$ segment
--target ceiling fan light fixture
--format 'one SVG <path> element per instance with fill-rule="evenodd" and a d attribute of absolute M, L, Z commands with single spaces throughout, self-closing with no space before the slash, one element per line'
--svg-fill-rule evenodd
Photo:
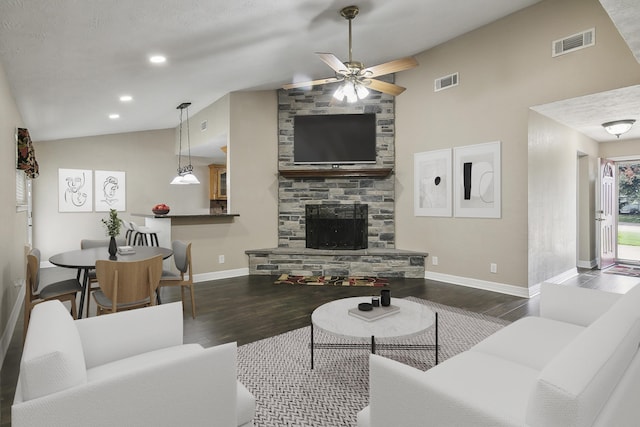
<path fill-rule="evenodd" d="M 345 95 L 343 85 L 341 84 L 334 93 L 333 96 L 336 99 L 340 101 L 342 101 L 343 100 Z"/>
<path fill-rule="evenodd" d="M 614 135 L 618 138 L 623 134 L 629 131 L 636 121 L 633 119 L 625 119 L 623 120 L 619 120 L 607 122 L 602 124 L 603 127 L 609 134 Z"/>
<path fill-rule="evenodd" d="M 369 91 L 365 86 L 361 84 L 357 84 L 355 90 L 356 88 L 356 92 L 359 99 L 363 99 L 367 97 L 369 95 Z"/>

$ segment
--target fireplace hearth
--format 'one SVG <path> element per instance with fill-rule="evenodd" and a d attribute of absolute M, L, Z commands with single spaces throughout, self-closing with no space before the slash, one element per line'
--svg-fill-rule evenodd
<path fill-rule="evenodd" d="M 305 208 L 305 222 L 306 248 L 319 249 L 334 249 L 341 250 L 366 249 L 368 245 L 368 236 L 367 232 L 368 220 L 368 204 L 307 204 Z"/>

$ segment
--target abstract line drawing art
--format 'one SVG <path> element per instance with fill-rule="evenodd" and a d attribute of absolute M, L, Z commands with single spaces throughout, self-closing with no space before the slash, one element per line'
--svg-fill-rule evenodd
<path fill-rule="evenodd" d="M 92 175 L 92 170 L 64 169 L 58 169 L 58 182 L 59 201 L 58 199 L 59 212 L 91 212 L 93 208 L 92 190 L 93 186 Z"/>
<path fill-rule="evenodd" d="M 125 172 L 119 171 L 106 171 L 96 170 L 94 174 L 95 176 L 95 212 L 107 212 L 111 209 L 115 209 L 118 211 L 126 211 L 126 187 Z"/>
<path fill-rule="evenodd" d="M 498 141 L 488 143 L 454 148 L 454 216 L 461 217 L 501 218 L 501 145 Z"/>
<path fill-rule="evenodd" d="M 451 198 L 452 188 L 452 172 L 451 149 L 444 149 L 414 154 L 414 216 L 431 216 L 450 217 L 452 213 L 452 202 Z"/>

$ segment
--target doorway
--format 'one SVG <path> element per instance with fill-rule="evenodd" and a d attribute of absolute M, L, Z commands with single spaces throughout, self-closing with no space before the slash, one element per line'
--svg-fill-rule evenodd
<path fill-rule="evenodd" d="M 617 233 L 617 262 L 628 264 L 640 264 L 640 159 L 633 160 L 617 161 L 616 163 L 618 183 L 618 210 Z"/>

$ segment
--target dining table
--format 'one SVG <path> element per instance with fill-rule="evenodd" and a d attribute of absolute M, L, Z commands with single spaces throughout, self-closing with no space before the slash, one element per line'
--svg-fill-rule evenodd
<path fill-rule="evenodd" d="M 61 267 L 77 269 L 79 275 L 82 274 L 82 289 L 78 317 L 81 318 L 89 284 L 89 271 L 95 268 L 97 260 L 110 260 L 110 256 L 107 246 L 74 250 L 60 253 L 54 255 L 49 258 L 49 262 L 54 265 Z M 116 261 L 136 261 L 151 258 L 161 254 L 164 260 L 173 255 L 173 251 L 167 248 L 152 246 L 132 246 L 132 250 L 127 253 L 116 253 Z"/>

